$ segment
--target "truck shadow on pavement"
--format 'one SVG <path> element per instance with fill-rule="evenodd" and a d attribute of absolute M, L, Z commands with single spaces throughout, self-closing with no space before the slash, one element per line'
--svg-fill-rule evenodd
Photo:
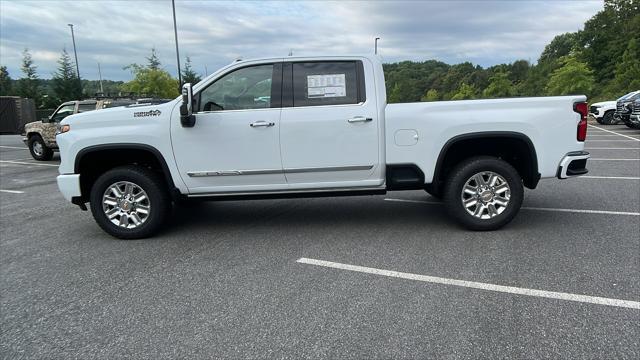
<path fill-rule="evenodd" d="M 329 231 L 334 232 L 338 229 L 345 232 L 347 237 L 350 233 L 359 234 L 363 232 L 386 231 L 443 231 L 447 233 L 474 233 L 466 230 L 449 218 L 441 204 L 399 203 L 384 201 L 384 197 L 352 197 L 348 198 L 329 198 L 269 200 L 196 202 L 174 208 L 172 220 L 159 236 L 175 235 L 185 232 L 209 232 L 213 233 L 238 232 L 257 227 L 264 231 L 285 231 L 289 233 L 306 233 L 318 231 Z M 554 220 L 551 214 L 526 215 L 521 212 L 504 230 L 531 229 Z M 436 201 L 432 197 L 424 196 L 424 201 Z"/>

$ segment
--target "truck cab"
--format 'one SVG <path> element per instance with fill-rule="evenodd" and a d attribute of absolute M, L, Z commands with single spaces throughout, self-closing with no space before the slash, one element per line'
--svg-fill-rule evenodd
<path fill-rule="evenodd" d="M 584 149 L 588 108 L 584 96 L 482 100 L 387 105 L 384 77 L 381 61 L 375 55 L 269 58 L 234 62 L 194 85 L 185 84 L 182 96 L 166 103 L 143 106 L 130 106 L 71 116 L 62 121 L 58 142 L 62 153 L 58 185 L 65 198 L 85 209 L 87 201 L 97 223 L 109 234 L 124 239 L 151 236 L 166 222 L 172 204 L 191 199 L 221 200 L 243 198 L 288 197 L 383 194 L 391 190 L 422 189 L 443 200 L 450 214 L 468 229 L 493 230 L 505 225 L 516 215 L 523 198 L 523 187 L 535 188 L 541 177 L 567 178 L 584 174 L 589 154 Z"/>

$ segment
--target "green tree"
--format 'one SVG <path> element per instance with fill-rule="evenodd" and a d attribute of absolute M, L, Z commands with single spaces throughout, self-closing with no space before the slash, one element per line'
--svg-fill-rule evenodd
<path fill-rule="evenodd" d="M 565 33 L 555 36 L 553 39 L 548 45 L 546 45 L 538 60 L 539 63 L 551 63 L 555 61 L 558 61 L 561 57 L 569 55 L 578 45 L 578 33 Z"/>
<path fill-rule="evenodd" d="M 140 96 L 147 96 L 163 98 L 172 98 L 178 96 L 178 81 L 172 77 L 167 71 L 161 69 L 144 66 L 136 64 L 132 64 L 124 68 L 131 71 L 134 77 L 134 79 L 122 85 L 122 90 L 126 92 L 130 92 Z"/>
<path fill-rule="evenodd" d="M 487 88 L 483 92 L 483 97 L 488 98 L 508 97 L 513 95 L 514 91 L 513 84 L 509 78 L 510 76 L 508 72 L 499 71 L 490 77 L 490 82 Z"/>
<path fill-rule="evenodd" d="M 429 89 L 423 96 L 421 100 L 427 102 L 436 101 L 439 99 L 439 95 L 437 90 L 433 89 Z"/>
<path fill-rule="evenodd" d="M 37 107 L 40 101 L 39 96 L 40 98 L 39 80 L 37 74 L 37 68 L 34 64 L 32 57 L 28 49 L 26 47 L 23 52 L 23 57 L 21 69 L 23 73 L 23 77 L 17 81 L 17 91 L 19 96 L 27 98 L 33 99 Z"/>
<path fill-rule="evenodd" d="M 185 67 L 182 73 L 182 79 L 184 83 L 190 83 L 193 85 L 201 81 L 201 77 L 192 69 L 191 60 L 189 56 L 186 57 Z"/>
<path fill-rule="evenodd" d="M 161 65 L 161 63 L 156 53 L 156 50 L 154 46 L 151 50 L 151 55 L 145 59 L 149 60 L 148 61 L 148 68 L 154 70 L 159 70 Z"/>
<path fill-rule="evenodd" d="M 626 92 L 638 89 L 640 89 L 640 52 L 638 48 L 638 41 L 635 39 L 630 39 L 628 43 L 627 47 L 622 57 L 622 61 L 617 64 L 615 72 L 615 84 L 621 92 Z"/>
<path fill-rule="evenodd" d="M 456 100 L 475 99 L 477 95 L 477 90 L 473 85 L 465 84 L 467 83 L 462 83 L 455 94 L 453 95 L 451 99 Z"/>
<path fill-rule="evenodd" d="M 56 73 L 54 73 L 52 78 L 54 94 L 61 102 L 80 99 L 82 96 L 81 84 L 75 73 L 74 65 L 66 50 L 64 48 L 58 61 L 59 66 Z"/>
<path fill-rule="evenodd" d="M 10 76 L 6 66 L 0 66 L 0 96 L 7 96 L 12 95 L 12 80 Z"/>
<path fill-rule="evenodd" d="M 587 64 L 578 60 L 575 54 L 571 54 L 560 59 L 562 66 L 553 72 L 546 87 L 546 93 L 549 95 L 567 95 L 590 94 L 595 84 L 595 79 L 592 71 Z"/>

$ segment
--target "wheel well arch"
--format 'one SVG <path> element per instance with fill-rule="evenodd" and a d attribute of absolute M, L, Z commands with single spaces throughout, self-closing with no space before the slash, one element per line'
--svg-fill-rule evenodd
<path fill-rule="evenodd" d="M 427 190 L 435 194 L 440 194 L 447 175 L 457 163 L 466 159 L 475 156 L 485 155 L 497 157 L 503 159 L 515 168 L 523 179 L 523 184 L 528 188 L 535 189 L 539 180 L 538 163 L 536 150 L 530 138 L 522 133 L 514 132 L 478 132 L 459 135 L 448 140 L 442 148 L 437 159 L 432 182 L 426 185 Z"/>
<path fill-rule="evenodd" d="M 165 181 L 166 188 L 172 196 L 176 193 L 176 188 L 164 156 L 153 146 L 141 144 L 105 144 L 92 146 L 80 150 L 76 156 L 74 164 L 74 172 L 80 175 L 81 198 L 85 202 L 89 200 L 91 188 L 99 176 L 105 172 L 115 167 L 127 165 L 138 165 L 152 170 L 160 174 Z"/>
<path fill-rule="evenodd" d="M 37 131 L 33 130 L 26 133 L 27 140 L 28 139 L 29 139 L 34 136 L 36 135 L 42 137 L 41 133 Z"/>

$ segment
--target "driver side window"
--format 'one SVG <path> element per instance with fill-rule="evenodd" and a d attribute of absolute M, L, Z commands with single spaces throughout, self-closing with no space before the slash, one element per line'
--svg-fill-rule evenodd
<path fill-rule="evenodd" d="M 272 64 L 247 67 L 239 69 L 225 75 L 200 92 L 200 99 L 198 109 L 200 111 L 241 110 L 252 109 L 271 108 L 272 85 L 274 65 Z"/>
<path fill-rule="evenodd" d="M 69 104 L 71 105 L 67 105 L 63 106 L 52 116 L 51 121 L 54 122 L 59 122 L 69 115 L 73 114 L 75 108 L 75 104 Z"/>

